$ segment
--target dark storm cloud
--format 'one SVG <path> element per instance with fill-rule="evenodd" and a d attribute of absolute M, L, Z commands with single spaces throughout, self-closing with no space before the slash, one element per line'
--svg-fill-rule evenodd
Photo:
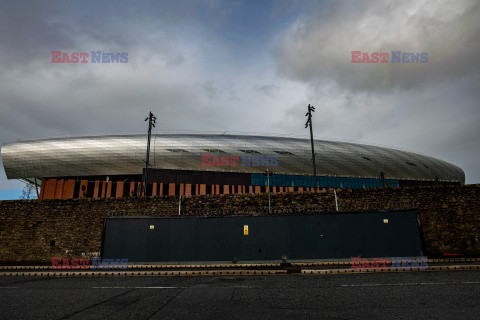
<path fill-rule="evenodd" d="M 289 76 L 303 81 L 323 83 L 333 81 L 343 88 L 361 91 L 386 91 L 394 89 L 421 90 L 423 86 L 476 74 L 480 71 L 478 60 L 480 53 L 480 25 L 477 20 L 480 15 L 480 3 L 476 1 L 363 1 L 334 1 L 323 11 L 314 11 L 296 22 L 290 29 L 279 45 L 277 53 L 281 62 L 279 70 Z M 390 52 L 399 50 L 405 52 L 428 52 L 428 62 L 412 64 L 352 64 L 351 51 L 374 52 Z"/>
<path fill-rule="evenodd" d="M 47 18 L 55 7 L 47 4 L 36 1 L 1 1 L 0 6 L 0 72 L 13 68 L 18 64 L 27 64 L 44 54 L 53 48 L 71 48 L 74 42 L 69 35 L 73 32 L 68 25 L 60 22 L 49 22 Z"/>
<path fill-rule="evenodd" d="M 317 105 L 314 123 L 318 135 L 366 141 L 428 154 L 456 164 L 465 169 L 468 183 L 480 181 L 480 166 L 473 159 L 480 159 L 479 130 L 480 112 L 479 103 L 480 65 L 479 61 L 480 51 L 480 3 L 476 1 L 334 1 L 321 8 L 314 8 L 291 25 L 279 43 L 275 52 L 278 59 L 277 71 L 281 74 L 308 86 L 307 101 Z M 428 52 L 428 62 L 423 64 L 352 64 L 351 50 L 371 53 L 398 50 L 406 52 Z M 305 104 L 292 104 L 284 113 L 278 124 L 287 124 L 292 132 L 298 131 L 299 121 L 292 121 L 293 116 L 304 112 Z"/>
<path fill-rule="evenodd" d="M 0 6 L 0 108 L 2 115 L 0 121 L 1 143 L 27 137 L 100 132 L 143 131 L 143 123 L 134 121 L 150 109 L 161 114 L 165 125 L 178 129 L 192 129 L 223 130 L 234 122 L 234 115 L 243 109 L 232 105 L 231 101 L 239 101 L 237 92 L 245 86 L 235 79 L 234 71 L 255 69 L 250 60 L 252 49 L 236 43 L 235 39 L 226 40 L 229 34 L 255 44 L 264 40 L 266 31 L 273 32 L 275 28 L 266 28 L 269 19 L 261 16 L 250 17 L 249 12 L 255 11 L 255 6 L 243 2 L 210 0 L 212 1 L 138 1 L 133 4 L 129 1 L 43 1 L 4 1 Z M 111 52 L 129 52 L 129 62 L 124 65 L 60 65 L 50 63 L 52 50 L 60 50 L 67 53 L 100 50 Z M 275 19 L 282 19 L 282 10 L 276 8 Z M 256 8 L 263 12 L 269 11 L 267 5 Z M 257 84 L 263 79 L 255 75 Z M 252 36 L 253 29 L 260 40 Z M 261 50 L 261 46 L 255 45 L 255 50 Z M 252 82 L 244 77 L 241 81 Z M 240 33 L 244 27 L 246 34 Z"/>

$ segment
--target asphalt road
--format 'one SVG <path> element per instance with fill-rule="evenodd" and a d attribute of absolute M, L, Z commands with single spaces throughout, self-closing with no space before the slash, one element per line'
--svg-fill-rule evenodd
<path fill-rule="evenodd" d="M 480 319 L 480 271 L 455 271 L 451 272 L 425 272 L 325 275 L 242 276 L 164 277 L 140 277 L 118 278 L 114 277 L 66 278 L 0 277 L 0 319 L 32 319 L 209 319 L 414 319 Z"/>

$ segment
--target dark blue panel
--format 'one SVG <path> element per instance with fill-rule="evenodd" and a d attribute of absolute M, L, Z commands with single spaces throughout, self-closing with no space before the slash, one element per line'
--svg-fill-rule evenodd
<path fill-rule="evenodd" d="M 251 216 L 217 217 L 112 218 L 106 219 L 103 249 L 103 257 L 117 259 L 127 258 L 131 262 L 238 261 L 250 261 L 281 260 L 285 258 L 292 260 L 327 259 L 350 258 L 354 256 L 369 257 L 401 257 L 422 256 L 421 240 L 415 211 L 404 211 L 400 212 L 316 214 L 289 216 Z M 248 225 L 248 235 L 244 235 L 244 225 Z"/>

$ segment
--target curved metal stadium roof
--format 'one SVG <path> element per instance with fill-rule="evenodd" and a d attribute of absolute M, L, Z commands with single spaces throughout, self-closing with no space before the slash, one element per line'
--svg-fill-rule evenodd
<path fill-rule="evenodd" d="M 46 139 L 6 144 L 0 149 L 6 174 L 9 179 L 79 176 L 141 174 L 144 164 L 146 145 L 146 135 L 116 135 Z M 247 135 L 207 134 L 152 134 L 150 162 L 152 168 L 210 171 L 253 172 L 263 173 L 266 167 L 229 166 L 225 167 L 207 167 L 201 165 L 201 154 L 244 156 L 248 154 L 258 156 L 278 156 L 278 166 L 268 168 L 277 174 L 312 175 L 311 148 L 309 139 Z M 317 176 L 333 176 L 378 178 L 383 170 L 385 178 L 413 180 L 431 180 L 465 182 L 465 174 L 461 168 L 441 160 L 419 154 L 382 147 L 334 141 L 315 140 Z"/>

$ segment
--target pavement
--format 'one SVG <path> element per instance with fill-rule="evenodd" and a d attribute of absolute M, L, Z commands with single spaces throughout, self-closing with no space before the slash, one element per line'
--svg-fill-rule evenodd
<path fill-rule="evenodd" d="M 480 319 L 480 272 L 464 270 L 452 271 L 441 271 L 335 274 L 308 274 L 216 276 L 178 276 L 160 277 L 154 276 L 132 277 L 40 277 L 18 276 L 0 277 L 0 319 L 7 319 L 288 319 Z"/>
<path fill-rule="evenodd" d="M 265 263 L 249 263 L 173 264 L 152 264 L 108 265 L 104 268 L 97 265 L 71 266 L 72 265 L 52 266 L 41 265 L 19 266 L 0 266 L 0 277 L 5 276 L 10 277 L 23 276 L 46 277 L 84 277 L 141 276 L 192 276 L 247 275 L 276 275 L 297 273 L 308 274 L 334 274 L 357 273 L 386 272 L 411 272 L 469 270 L 480 270 L 480 258 L 442 259 L 408 259 L 391 261 L 384 259 L 368 259 L 352 258 L 351 260 L 333 261 Z"/>

